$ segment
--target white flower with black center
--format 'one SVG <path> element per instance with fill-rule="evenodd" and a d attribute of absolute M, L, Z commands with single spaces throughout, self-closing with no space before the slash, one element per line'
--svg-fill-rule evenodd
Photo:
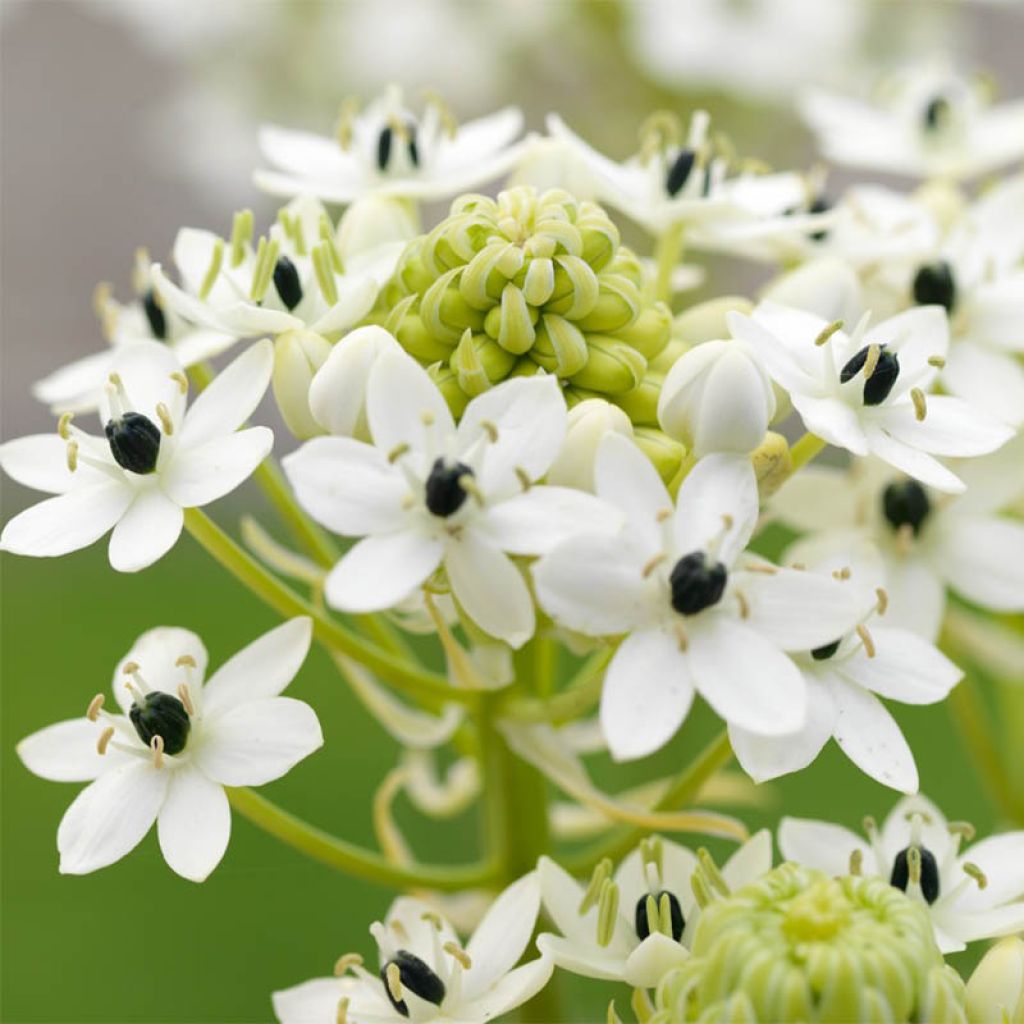
<path fill-rule="evenodd" d="M 732 748 L 743 769 L 759 783 L 808 767 L 832 737 L 855 765 L 878 782 L 906 793 L 917 793 L 919 782 L 915 758 L 900 728 L 880 698 L 916 705 L 930 704 L 943 700 L 964 673 L 929 642 L 910 631 L 888 625 L 888 593 L 879 587 L 868 599 L 878 602 L 855 629 L 831 642 L 793 657 L 808 686 L 808 715 L 802 728 L 793 734 L 777 737 L 762 737 L 732 726 L 729 731 Z M 851 574 L 854 587 L 874 575 L 862 565 L 834 568 L 830 562 L 814 569 Z"/>
<path fill-rule="evenodd" d="M 938 636 L 945 612 L 947 588 L 983 608 L 999 612 L 1024 612 L 1024 524 L 1000 513 L 1024 497 L 1024 482 L 1019 471 L 1024 454 L 1024 439 L 1018 438 L 994 454 L 962 463 L 956 469 L 968 488 L 958 497 L 934 491 L 877 460 L 858 460 L 847 471 L 821 465 L 807 466 L 787 482 L 771 500 L 772 510 L 785 522 L 807 534 L 786 551 L 785 560 L 813 564 L 828 559 L 847 564 L 867 542 L 881 554 L 884 585 L 888 595 L 887 626 L 908 629 L 933 642 Z"/>
<path fill-rule="evenodd" d="M 257 342 L 227 367 L 186 410 L 188 381 L 172 350 L 156 342 L 141 342 L 122 348 L 107 382 L 100 409 L 103 438 L 82 431 L 65 414 L 55 434 L 26 436 L 0 445 L 0 465 L 13 479 L 33 489 L 56 495 L 26 509 L 7 523 L 0 538 L 0 549 L 37 558 L 58 556 L 89 546 L 113 528 L 109 546 L 110 564 L 119 571 L 132 572 L 147 567 L 163 556 L 177 541 L 183 525 L 183 510 L 208 504 L 238 487 L 271 451 L 274 433 L 264 426 L 241 429 L 267 389 L 274 355 L 270 341 Z"/>
<path fill-rule="evenodd" d="M 1024 830 L 991 836 L 961 851 L 961 842 L 973 840 L 974 830 L 964 822 L 948 822 L 934 803 L 919 795 L 903 798 L 892 810 L 879 830 L 871 818 L 864 819 L 868 842 L 843 827 L 820 821 L 783 817 L 777 837 L 782 854 L 786 859 L 839 876 L 850 873 L 881 876 L 927 906 L 940 950 L 946 954 L 964 949 L 969 942 L 1012 934 L 1024 929 Z"/>
<path fill-rule="evenodd" d="M 877 101 L 871 102 L 841 96 L 817 89 L 807 89 L 800 103 L 801 114 L 817 135 L 824 156 L 835 163 L 922 178 L 968 179 L 992 171 L 1024 156 L 1024 100 L 991 107 L 985 85 L 938 66 L 913 68 L 880 84 Z"/>
<path fill-rule="evenodd" d="M 411 897 L 396 898 L 383 922 L 375 922 L 370 929 L 378 947 L 380 967 L 376 976 L 365 969 L 358 953 L 339 958 L 335 977 L 314 979 L 273 995 L 274 1012 L 281 1024 L 377 1024 L 436 1021 L 440 1024 L 477 1024 L 500 1019 L 535 995 L 547 984 L 554 966 L 545 955 L 516 967 L 530 942 L 540 905 L 540 885 L 535 871 L 514 882 L 495 899 L 464 948 L 452 926 L 426 903 Z"/>
<path fill-rule="evenodd" d="M 619 164 L 594 149 L 576 134 L 555 114 L 548 115 L 547 124 L 550 134 L 571 147 L 579 161 L 588 168 L 600 198 L 623 213 L 653 235 L 659 235 L 672 225 L 694 225 L 711 237 L 719 224 L 738 236 L 755 224 L 759 233 L 764 230 L 764 222 L 776 218 L 779 230 L 791 230 L 795 221 L 781 216 L 805 201 L 806 184 L 798 174 L 755 174 L 745 170 L 731 177 L 729 159 L 714 153 L 709 136 L 710 116 L 704 110 L 693 113 L 686 136 L 673 115 L 654 115 L 642 129 L 643 143 L 641 153 Z"/>
<path fill-rule="evenodd" d="M 86 874 L 113 863 L 135 848 L 156 821 L 161 851 L 172 870 L 193 881 L 203 881 L 222 859 L 230 836 L 230 812 L 224 786 L 259 786 L 280 777 L 323 744 L 318 718 L 306 703 L 279 695 L 298 672 L 310 645 L 311 621 L 298 617 L 268 632 L 230 658 L 203 684 L 208 655 L 199 637 L 185 629 L 163 626 L 143 634 L 115 669 L 112 690 L 122 713 L 107 712 L 101 693 L 91 701 L 86 716 L 54 724 L 22 740 L 16 751 L 32 773 L 57 782 L 90 782 L 67 809 L 56 836 L 62 874 Z"/>
<path fill-rule="evenodd" d="M 32 386 L 33 396 L 50 406 L 53 413 L 94 411 L 99 406 L 104 387 L 118 357 L 120 348 L 141 341 L 157 341 L 166 344 L 174 353 L 181 365 L 186 368 L 218 355 L 232 346 L 237 339 L 233 334 L 190 324 L 164 305 L 151 285 L 150 277 L 152 264 L 146 251 L 141 248 L 137 253 L 133 280 L 137 296 L 131 303 L 121 304 L 113 298 L 109 285 L 99 285 L 95 295 L 95 307 L 109 345 L 106 350 L 88 355 L 58 369 Z"/>
<path fill-rule="evenodd" d="M 866 313 L 851 334 L 815 315 L 787 307 L 762 303 L 750 318 L 734 312 L 727 318 L 732 332 L 755 348 L 773 379 L 788 393 L 807 430 L 857 456 L 872 454 L 935 489 L 956 493 L 963 491 L 964 483 L 933 456 L 976 456 L 996 450 L 1012 436 L 1012 431 L 986 413 L 953 396 L 928 394 L 949 348 L 949 330 L 944 308 L 934 305 L 918 307 L 871 326 Z"/>
<path fill-rule="evenodd" d="M 685 846 L 653 836 L 628 855 L 612 874 L 610 862 L 601 862 L 586 888 L 550 858 L 541 857 L 538 867 L 543 907 L 561 934 L 541 933 L 537 947 L 561 968 L 586 977 L 623 982 L 637 988 L 653 988 L 670 969 L 686 961 L 700 911 L 692 882 L 701 860 Z M 719 875 L 730 889 L 739 888 L 771 869 L 771 833 L 761 830 L 728 858 Z"/>
<path fill-rule="evenodd" d="M 334 138 L 267 125 L 261 129 L 259 141 L 262 153 L 275 170 L 257 170 L 254 175 L 255 185 L 277 196 L 313 195 L 326 202 L 346 204 L 370 194 L 416 199 L 443 199 L 474 189 L 508 172 L 517 160 L 522 147 L 513 144 L 523 125 L 522 113 L 511 106 L 488 116 L 459 125 L 439 99 L 431 98 L 420 117 L 407 108 L 400 87 L 391 86 L 360 112 L 356 103 L 344 104 Z"/>
<path fill-rule="evenodd" d="M 698 692 L 725 721 L 761 735 L 783 735 L 803 726 L 807 706 L 806 683 L 787 652 L 814 649 L 853 629 L 860 613 L 846 583 L 797 570 L 766 568 L 743 555 L 758 520 L 758 495 L 753 469 L 745 457 L 716 454 L 703 458 L 683 481 L 675 507 L 654 467 L 631 441 L 613 433 L 602 441 L 595 468 L 596 494 L 622 510 L 627 524 L 619 536 L 580 532 L 540 560 L 533 572 L 539 603 L 562 625 L 590 636 L 626 635 L 610 662 L 603 689 L 600 718 L 609 749 L 618 760 L 645 756 L 668 742 L 685 718 Z"/>
<path fill-rule="evenodd" d="M 452 592 L 466 614 L 484 631 L 518 648 L 534 633 L 534 603 L 521 571 L 508 556 L 538 555 L 578 529 L 615 528 L 616 512 L 594 496 L 566 488 L 537 485 L 558 455 L 566 433 L 566 406 L 556 379 L 545 375 L 507 380 L 471 400 L 457 427 L 443 396 L 421 365 L 396 347 L 378 354 L 367 379 L 365 412 L 372 445 L 345 437 L 315 438 L 282 462 L 300 503 L 318 522 L 341 535 L 363 537 L 326 577 L 325 594 L 330 605 L 352 613 L 384 610 L 398 605 L 442 567 Z"/>

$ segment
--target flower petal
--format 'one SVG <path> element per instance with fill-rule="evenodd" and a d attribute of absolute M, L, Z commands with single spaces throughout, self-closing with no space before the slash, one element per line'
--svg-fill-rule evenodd
<path fill-rule="evenodd" d="M 597 919 L 598 913 L 597 907 L 592 905 L 584 914 L 579 913 L 585 889 L 557 863 L 546 856 L 540 856 L 537 868 L 544 910 L 559 930 L 570 942 L 573 947 L 596 944 Z M 623 956 L 631 949 L 624 920 L 621 928 L 617 928 L 607 949 L 611 956 Z"/>
<path fill-rule="evenodd" d="M 204 721 L 202 742 L 194 755 L 196 763 L 203 774 L 225 786 L 257 786 L 281 777 L 299 762 L 321 746 L 323 738 L 317 716 L 309 705 L 286 696 L 249 701 L 224 711 L 211 720 Z"/>
<path fill-rule="evenodd" d="M 823 821 L 800 819 L 786 816 L 782 819 L 778 831 L 778 843 L 781 854 L 785 860 L 821 870 L 831 876 L 846 876 L 849 872 L 852 852 L 860 851 L 866 874 L 876 873 L 875 859 L 869 845 L 848 829 Z"/>
<path fill-rule="evenodd" d="M 130 344 L 118 346 L 110 369 L 120 377 L 130 410 L 145 414 L 154 424 L 161 422 L 157 412 L 158 404 L 164 404 L 177 425 L 183 397 L 179 385 L 171 376 L 183 372 L 180 362 L 167 345 L 157 341 L 141 341 Z M 104 387 L 100 393 L 100 421 L 105 424 L 112 418 L 110 396 Z"/>
<path fill-rule="evenodd" d="M 872 454 L 923 483 L 943 492 L 958 494 L 964 492 L 964 486 L 961 480 L 930 455 L 895 438 L 875 424 L 869 424 L 867 430 L 868 446 Z"/>
<path fill-rule="evenodd" d="M 538 949 L 558 967 L 584 977 L 602 980 L 619 981 L 624 979 L 628 949 L 618 954 L 597 945 L 595 936 L 598 924 L 594 920 L 589 931 L 589 942 L 582 943 L 548 933 L 541 934 L 537 941 Z"/>
<path fill-rule="evenodd" d="M 206 441 L 177 451 L 171 464 L 163 474 L 163 485 L 168 495 L 183 508 L 203 506 L 225 495 L 235 489 L 250 476 L 271 451 L 273 444 L 273 432 L 267 427 L 254 427 L 222 436 L 212 437 Z"/>
<path fill-rule="evenodd" d="M 15 750 L 27 768 L 36 775 L 52 781 L 67 782 L 92 781 L 120 762 L 123 756 L 116 748 L 109 748 L 105 755 L 98 754 L 97 743 L 103 727 L 83 717 L 57 723 L 39 730 L 19 742 Z"/>
<path fill-rule="evenodd" d="M 655 988 L 667 971 L 679 966 L 689 958 L 689 952 L 681 942 L 658 932 L 649 935 L 628 957 L 625 965 L 624 982 L 637 988 Z"/>
<path fill-rule="evenodd" d="M 376 447 L 386 454 L 405 444 L 415 453 L 424 452 L 435 458 L 445 454 L 437 440 L 449 436 L 455 429 L 451 413 L 439 390 L 423 368 L 402 350 L 394 349 L 381 353 L 370 372 L 367 388 L 366 408 L 370 432 Z"/>
<path fill-rule="evenodd" d="M 946 604 L 945 585 L 928 562 L 918 557 L 896 557 L 886 559 L 886 587 L 889 598 L 889 606 L 885 616 L 886 627 L 907 629 L 932 642 L 938 637 Z"/>
<path fill-rule="evenodd" d="M 604 683 L 600 708 L 600 721 L 612 756 L 617 760 L 633 759 L 644 756 L 660 748 L 672 737 L 685 718 L 693 701 L 694 687 L 687 658 L 680 649 L 678 639 L 665 629 L 646 629 L 631 634 L 617 650 L 609 666 Z"/>
<path fill-rule="evenodd" d="M 502 977 L 486 992 L 474 1000 L 463 1005 L 460 1010 L 466 1021 L 487 1021 L 499 1019 L 513 1009 L 528 1001 L 546 985 L 554 969 L 554 963 L 548 957 L 540 957 L 517 968 Z"/>
<path fill-rule="evenodd" d="M 884 430 L 897 441 L 933 454 L 958 457 L 983 455 L 996 450 L 1014 435 L 1013 429 L 959 398 L 942 395 L 928 395 L 925 401 L 927 410 L 924 420 L 919 420 L 911 403 L 903 402 L 887 408 L 881 423 Z"/>
<path fill-rule="evenodd" d="M 177 663 L 183 656 L 190 657 L 195 666 L 190 673 L 196 685 L 204 678 L 208 657 L 207 652 L 199 637 L 191 631 L 177 627 L 157 627 L 142 634 L 115 668 L 112 681 L 112 691 L 123 712 L 127 715 L 134 700 L 124 683 L 127 678 L 124 668 L 130 661 L 137 664 L 141 675 L 150 689 L 175 694 L 178 686 L 188 678 L 184 668 Z"/>
<path fill-rule="evenodd" d="M 224 856 L 230 836 L 231 820 L 228 799 L 222 787 L 208 779 L 193 766 L 185 766 L 173 772 L 165 801 L 158 815 L 158 834 L 161 850 L 167 863 L 177 874 L 196 882 L 203 882 Z"/>
<path fill-rule="evenodd" d="M 272 994 L 273 1011 L 280 1024 L 331 1024 L 332 1017 L 337 1018 L 339 1000 L 347 994 L 355 979 L 347 978 L 326 977 L 312 979 L 287 989 L 276 991 Z"/>
<path fill-rule="evenodd" d="M 78 795 L 65 814 L 58 829 L 57 843 L 60 854 L 60 872 L 66 874 L 85 874 L 114 863 L 136 846 L 150 829 L 164 800 L 170 776 L 169 770 L 155 768 L 149 760 L 134 760 L 102 775 Z"/>
<path fill-rule="evenodd" d="M 535 624 L 533 600 L 520 570 L 479 529 L 466 527 L 458 539 L 449 543 L 445 550 L 444 563 L 455 598 L 474 622 L 490 635 L 502 640 L 517 649 L 532 636 Z"/>
<path fill-rule="evenodd" d="M 962 595 L 984 607 L 999 611 L 1024 611 L 1024 525 L 1004 518 L 978 516 L 959 518 L 951 524 L 937 554 L 938 562 L 948 583 Z"/>
<path fill-rule="evenodd" d="M 871 627 L 875 650 L 871 658 L 862 648 L 836 668 L 838 674 L 852 683 L 886 698 L 909 704 L 930 704 L 942 700 L 963 677 L 963 672 L 931 643 L 909 630 Z"/>
<path fill-rule="evenodd" d="M 957 901 L 956 906 L 976 908 L 994 907 L 1008 901 L 1017 901 L 1024 893 L 1024 831 L 1018 830 L 988 837 L 972 845 L 964 854 L 963 858 L 981 869 L 987 881 L 984 889 L 971 882 Z"/>
<path fill-rule="evenodd" d="M 325 582 L 325 594 L 329 605 L 344 611 L 358 612 L 379 611 L 395 606 L 407 597 L 430 576 L 440 563 L 444 552 L 444 543 L 413 530 L 367 537 L 357 543 L 329 573 Z"/>
<path fill-rule="evenodd" d="M 722 875 L 728 887 L 734 891 L 765 874 L 772 866 L 772 835 L 768 829 L 761 829 L 744 842 L 724 863 L 721 870 Z"/>
<path fill-rule="evenodd" d="M 54 494 L 63 494 L 82 481 L 81 473 L 90 474 L 94 471 L 82 463 L 74 473 L 68 467 L 68 442 L 54 432 L 48 434 L 30 435 L 0 444 L 0 467 L 15 481 L 34 490 Z M 106 478 L 100 476 L 97 482 Z"/>
<path fill-rule="evenodd" d="M 203 716 L 214 716 L 244 702 L 275 697 L 281 694 L 298 672 L 308 652 L 312 634 L 312 620 L 304 615 L 290 620 L 264 634 L 236 653 L 211 676 L 202 691 Z"/>
<path fill-rule="evenodd" d="M 115 526 L 109 542 L 109 559 L 112 567 L 119 572 L 136 572 L 153 564 L 172 548 L 180 535 L 183 524 L 183 510 L 157 486 L 137 491 L 133 502 Z"/>

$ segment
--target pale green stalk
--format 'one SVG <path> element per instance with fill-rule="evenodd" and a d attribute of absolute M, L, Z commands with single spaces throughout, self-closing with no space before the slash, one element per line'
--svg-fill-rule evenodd
<path fill-rule="evenodd" d="M 790 450 L 791 466 L 790 476 L 806 464 L 816 457 L 828 444 L 825 440 L 811 433 L 807 432 L 792 445 Z"/>
<path fill-rule="evenodd" d="M 655 255 L 656 265 L 655 298 L 671 306 L 672 294 L 671 280 L 672 274 L 679 262 L 682 254 L 684 232 L 683 225 L 680 221 L 669 226 L 657 239 Z"/>

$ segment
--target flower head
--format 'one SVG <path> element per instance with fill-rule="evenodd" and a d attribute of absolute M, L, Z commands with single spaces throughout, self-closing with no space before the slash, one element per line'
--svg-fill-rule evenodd
<path fill-rule="evenodd" d="M 100 410 L 103 438 L 83 432 L 65 414 L 55 434 L 24 437 L 0 445 L 0 464 L 11 477 L 32 488 L 56 495 L 25 510 L 6 524 L 0 539 L 0 549 L 36 557 L 57 556 L 89 546 L 113 528 L 109 548 L 110 564 L 119 571 L 134 572 L 156 562 L 175 544 L 183 526 L 183 509 L 203 506 L 227 494 L 245 480 L 272 449 L 273 433 L 266 427 L 239 429 L 256 407 L 269 384 L 273 355 L 270 341 L 256 343 L 229 365 L 190 407 L 186 409 L 187 378 L 170 348 L 155 342 L 141 342 L 122 348 L 108 378 Z"/>
<path fill-rule="evenodd" d="M 53 781 L 90 782 L 65 812 L 57 836 L 61 872 L 82 875 L 116 862 L 138 844 L 156 821 L 162 853 L 173 871 L 194 881 L 203 881 L 224 856 L 230 833 L 230 814 L 224 787 L 261 785 L 283 775 L 323 743 L 315 712 L 303 702 L 279 696 L 304 661 L 311 638 L 311 620 L 298 617 L 267 633 L 234 655 L 203 684 L 208 655 L 199 638 L 188 630 L 163 626 L 143 634 L 115 669 L 112 689 L 121 713 L 106 712 L 102 693 L 93 698 L 85 717 L 57 723 L 21 740 L 17 752 L 31 772 Z"/>

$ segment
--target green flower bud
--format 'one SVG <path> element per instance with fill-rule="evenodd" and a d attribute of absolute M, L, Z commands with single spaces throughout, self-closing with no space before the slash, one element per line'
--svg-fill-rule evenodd
<path fill-rule="evenodd" d="M 972 1024 L 1024 1024 L 1024 940 L 1018 937 L 1008 937 L 997 943 L 985 954 L 968 981 L 966 990 L 968 1018 Z"/>
<path fill-rule="evenodd" d="M 954 971 L 943 964 L 926 910 L 881 878 L 866 876 L 831 878 L 821 872 L 786 863 L 733 894 L 711 903 L 702 913 L 695 931 L 691 959 L 665 976 L 657 989 L 658 1020 L 678 1022 L 815 1022 L 888 1021 L 905 1024 L 965 1024 L 964 985 Z"/>
<path fill-rule="evenodd" d="M 373 314 L 424 366 L 447 362 L 450 375 L 435 367 L 432 371 L 455 405 L 463 404 L 450 392 L 453 383 L 472 397 L 510 375 L 544 370 L 568 382 L 571 387 L 600 396 L 622 396 L 637 388 L 647 370 L 647 361 L 664 351 L 671 333 L 671 316 L 666 306 L 645 298 L 644 270 L 637 256 L 621 245 L 618 231 L 602 208 L 556 188 L 542 193 L 525 185 L 504 191 L 495 199 L 478 195 L 465 195 L 455 201 L 446 220 L 408 245 Z"/>
<path fill-rule="evenodd" d="M 737 296 L 724 296 L 695 305 L 677 315 L 674 319 L 672 327 L 672 339 L 690 346 L 717 339 L 730 337 L 731 333 L 728 328 L 726 317 L 729 312 L 736 311 L 747 315 L 753 310 L 753 305 L 748 299 Z"/>
<path fill-rule="evenodd" d="M 687 453 L 685 446 L 669 437 L 661 429 L 646 427 L 635 427 L 633 440 L 652 462 L 662 478 L 668 484 L 673 480 L 682 466 Z"/>
<path fill-rule="evenodd" d="M 331 344 L 319 334 L 306 330 L 292 330 L 279 335 L 275 341 L 272 380 L 272 391 L 285 424 L 296 438 L 305 440 L 325 433 L 311 413 L 309 403 L 309 389 L 313 377 L 326 360 L 332 349 Z"/>

